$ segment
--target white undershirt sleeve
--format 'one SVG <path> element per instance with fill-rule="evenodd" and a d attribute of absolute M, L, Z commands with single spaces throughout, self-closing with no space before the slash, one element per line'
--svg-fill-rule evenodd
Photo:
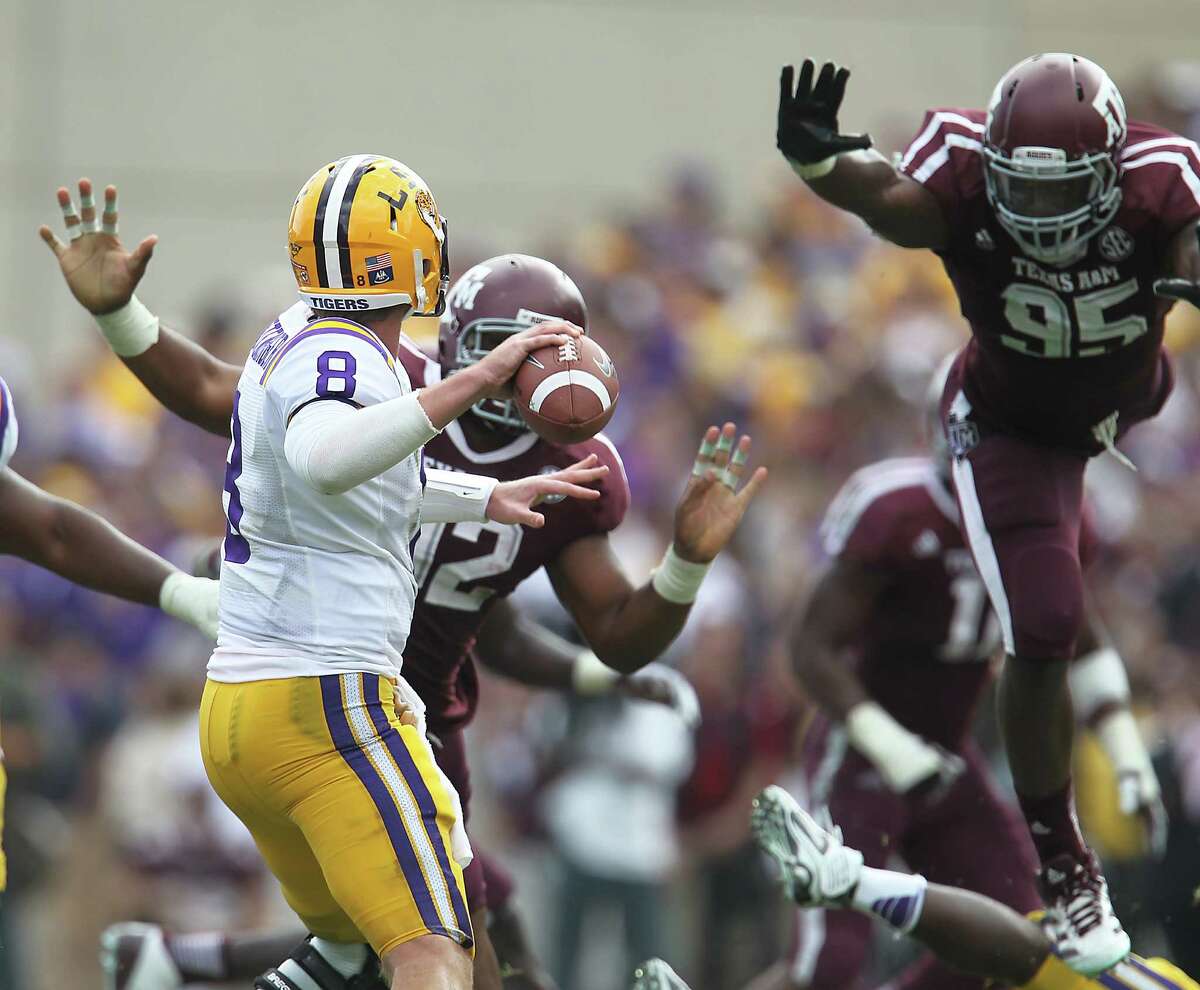
<path fill-rule="evenodd" d="M 490 497 L 498 482 L 495 478 L 437 469 L 427 469 L 421 516 L 421 523 L 450 523 L 468 521 L 484 522 Z"/>
<path fill-rule="evenodd" d="M 310 402 L 295 413 L 286 430 L 284 452 L 288 463 L 300 478 L 322 494 L 341 494 L 377 476 L 412 455 L 437 434 L 414 392 L 358 409 L 344 402 L 329 400 Z"/>

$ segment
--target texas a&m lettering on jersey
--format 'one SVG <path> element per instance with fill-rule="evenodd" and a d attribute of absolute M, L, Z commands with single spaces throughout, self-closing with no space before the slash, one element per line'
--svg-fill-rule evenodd
<path fill-rule="evenodd" d="M 550 445 L 531 432 L 517 433 L 504 446 L 492 451 L 474 451 L 458 422 L 453 422 L 424 448 L 426 466 L 490 475 L 505 481 L 563 468 L 593 453 L 610 471 L 600 483 L 601 499 L 587 502 L 570 499 L 541 506 L 547 522 L 540 530 L 489 522 L 423 525 L 412 556 L 419 594 L 404 658 L 404 676 L 426 703 L 430 730 L 445 733 L 468 723 L 477 703 L 477 682 L 470 653 L 480 626 L 494 601 L 511 593 L 527 577 L 554 560 L 573 541 L 610 531 L 622 521 L 629 505 L 629 490 L 619 453 L 602 434 L 582 443 L 568 446 Z M 398 360 L 416 388 L 441 379 L 441 366 L 403 339 Z"/>
<path fill-rule="evenodd" d="M 1120 429 L 1155 414 L 1170 393 L 1171 373 L 1162 349 L 1163 320 L 1171 304 L 1153 294 L 1153 282 L 1166 273 L 1168 245 L 1181 229 L 1200 218 L 1200 151 L 1194 143 L 1150 124 L 1130 120 L 1120 160 L 1121 203 L 1111 223 L 1083 244 L 1077 258 L 1058 266 L 1028 258 L 998 222 L 987 196 L 982 148 L 986 114 L 979 110 L 947 108 L 928 111 L 920 130 L 901 159 L 900 169 L 933 193 L 945 216 L 949 240 L 940 253 L 973 334 L 965 355 L 964 388 L 975 417 L 982 423 L 1035 440 L 1093 453 L 1099 448 L 1091 429 L 1116 412 Z"/>

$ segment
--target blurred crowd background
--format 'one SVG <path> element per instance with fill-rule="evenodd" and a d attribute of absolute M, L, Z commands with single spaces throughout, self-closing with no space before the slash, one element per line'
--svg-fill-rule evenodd
<path fill-rule="evenodd" d="M 452 264 L 456 275 L 486 255 L 517 248 L 551 257 L 578 281 L 590 306 L 591 328 L 621 371 L 622 400 L 608 433 L 624 457 L 634 505 L 616 540 L 632 573 L 643 576 L 669 540 L 672 512 L 704 426 L 732 418 L 754 436 L 753 462 L 769 464 L 772 476 L 670 657 L 697 688 L 704 722 L 691 734 L 653 705 L 537 694 L 490 678 L 469 740 L 475 757 L 474 840 L 512 868 L 535 941 L 565 990 L 616 989 L 638 956 L 668 956 L 698 990 L 733 989 L 774 960 L 785 940 L 789 917 L 748 843 L 748 799 L 768 781 L 786 781 L 807 713 L 778 638 L 820 557 L 815 530 L 834 491 L 858 465 L 922 448 L 921 399 L 938 360 L 965 339 L 965 327 L 936 257 L 885 247 L 858 222 L 824 207 L 781 167 L 750 183 L 711 162 L 701 143 L 684 157 L 671 139 L 638 177 L 636 198 L 594 186 L 573 205 L 560 183 L 571 156 L 557 155 L 556 218 L 473 224 L 469 209 L 452 214 Z M 5 837 L 10 862 L 8 987 L 99 986 L 95 939 L 107 922 L 136 916 L 181 930 L 282 928 L 291 922 L 248 837 L 209 791 L 196 747 L 196 711 L 209 645 L 149 611 L 82 592 L 19 562 L 0 560 L 0 717 L 10 782 Z M 1107 457 L 1093 463 L 1088 479 L 1104 549 L 1091 580 L 1096 602 L 1128 664 L 1145 733 L 1154 748 L 1174 826 L 1166 860 L 1147 859 L 1139 827 L 1118 814 L 1108 767 L 1086 739 L 1078 746 L 1081 814 L 1109 869 L 1118 910 L 1144 954 L 1166 949 L 1195 974 L 1200 936 L 1200 356 L 1200 314 L 1176 309 L 1169 330 L 1180 382 L 1164 414 L 1129 438 L 1136 476 Z M 112 356 L 85 317 L 71 308 L 31 233 L 18 265 L 52 296 L 53 324 L 0 337 L 0 365 L 21 413 L 21 448 L 12 466 L 44 487 L 100 511 L 122 529 L 186 567 L 224 533 L 219 496 L 225 444 L 165 414 Z M 243 262 L 255 287 L 217 294 L 207 271 L 197 268 L 194 293 L 166 299 L 151 269 L 144 298 L 215 352 L 240 365 L 249 342 L 290 298 L 281 237 L 262 248 L 250 237 Z M 1144 60 L 1144 69 L 1117 75 L 1131 112 L 1200 138 L 1200 64 Z M 570 634 L 547 586 L 532 579 L 517 597 L 521 606 Z M 886 150 L 902 145 L 922 106 L 913 104 L 900 126 L 883 119 L 875 136 Z M 42 177 L 32 213 L 52 219 L 52 187 L 68 176 Z M 144 231 L 131 190 L 124 186 L 125 230 Z M 770 81 L 762 92 L 759 119 L 774 111 Z M 996 749 L 986 705 L 979 733 Z M 411 159 L 438 192 L 439 172 Z M 505 135 L 512 155 L 537 147 Z M 436 328 L 427 322 L 411 332 L 428 343 Z M 261 208 L 285 216 L 278 193 Z M 537 86 L 536 57 L 521 70 Z M 769 157 L 770 128 L 756 137 Z"/>

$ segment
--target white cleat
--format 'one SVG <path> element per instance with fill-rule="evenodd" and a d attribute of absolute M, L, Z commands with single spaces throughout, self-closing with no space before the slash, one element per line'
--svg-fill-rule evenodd
<path fill-rule="evenodd" d="M 125 922 L 110 926 L 102 933 L 100 941 L 100 958 L 104 976 L 105 990 L 179 990 L 183 985 L 183 979 L 167 949 L 162 929 L 155 925 L 136 922 Z"/>
<path fill-rule="evenodd" d="M 801 906 L 820 906 L 844 903 L 856 886 L 863 866 L 863 858 L 861 852 L 843 845 L 841 830 L 830 823 L 825 828 L 802 809 L 790 794 L 781 787 L 770 785 L 754 799 L 751 822 L 753 833 L 759 845 L 780 867 L 785 888 L 789 897 Z"/>
<path fill-rule="evenodd" d="M 635 971 L 631 990 L 691 990 L 688 986 L 664 960 L 653 958 L 640 964 Z"/>
<path fill-rule="evenodd" d="M 1048 907 L 1046 919 L 1057 955 L 1074 970 L 1089 976 L 1098 974 L 1125 958 L 1130 952 L 1130 939 L 1113 911 L 1105 881 L 1094 858 L 1086 865 L 1067 855 L 1061 855 L 1044 864 L 1039 877 L 1039 888 Z"/>

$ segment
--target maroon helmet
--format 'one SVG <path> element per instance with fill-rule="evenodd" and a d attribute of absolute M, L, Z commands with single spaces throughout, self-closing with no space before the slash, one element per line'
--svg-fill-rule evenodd
<path fill-rule="evenodd" d="M 587 331 L 587 309 L 580 290 L 567 274 L 549 261 L 523 254 L 506 254 L 480 262 L 458 278 L 447 294 L 447 303 L 439 324 L 438 358 L 444 377 L 477 362 L 507 337 L 541 321 L 552 319 L 566 320 Z M 512 401 L 485 398 L 471 407 L 474 413 L 494 428 L 517 432 L 528 428 Z"/>
<path fill-rule="evenodd" d="M 1112 80 L 1098 65 L 1082 57 L 1063 53 L 1048 53 L 1027 58 L 1008 71 L 998 83 L 990 101 L 983 141 L 987 194 L 998 221 L 1029 256 L 1051 263 L 1066 263 L 1081 253 L 1088 239 L 1104 228 L 1115 216 L 1121 201 L 1119 155 L 1126 138 L 1126 116 L 1122 97 Z"/>

